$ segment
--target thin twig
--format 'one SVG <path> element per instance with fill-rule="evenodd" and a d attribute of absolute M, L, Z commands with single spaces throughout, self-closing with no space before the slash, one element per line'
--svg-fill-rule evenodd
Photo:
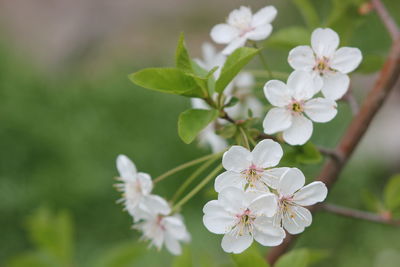
<path fill-rule="evenodd" d="M 353 93 L 351 89 L 349 89 L 347 93 L 344 95 L 342 99 L 348 103 L 351 109 L 353 116 L 355 116 L 359 111 L 359 106 L 356 99 L 355 98 Z"/>
<path fill-rule="evenodd" d="M 389 216 L 363 211 L 345 207 L 343 207 L 331 204 L 320 204 L 317 206 L 319 210 L 327 211 L 336 214 L 343 216 L 348 217 L 365 220 L 373 222 L 387 224 L 396 226 L 400 226 L 400 220 L 394 220 Z"/>
<path fill-rule="evenodd" d="M 400 36 L 400 31 L 396 23 L 387 10 L 383 4 L 381 0 L 372 0 L 372 3 L 378 15 L 384 24 L 391 37 L 393 41 L 397 40 Z"/>
<path fill-rule="evenodd" d="M 319 146 L 317 146 L 318 151 L 322 154 L 330 157 L 340 162 L 341 161 L 343 160 L 343 156 L 337 151 L 333 149 L 326 148 Z"/>

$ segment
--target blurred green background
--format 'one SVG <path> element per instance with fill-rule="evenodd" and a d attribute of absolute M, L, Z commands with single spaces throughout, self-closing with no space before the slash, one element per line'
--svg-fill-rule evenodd
<path fill-rule="evenodd" d="M 154 177 L 175 166 L 210 152 L 195 145 L 185 145 L 177 138 L 176 123 L 178 114 L 190 106 L 188 100 L 181 97 L 150 92 L 131 84 L 126 75 L 145 67 L 172 65 L 174 49 L 180 32 L 184 30 L 191 54 L 199 58 L 202 41 L 210 41 L 208 34 L 212 26 L 223 21 L 232 9 L 246 4 L 255 10 L 268 4 L 275 4 L 280 12 L 274 23 L 274 33 L 291 26 L 302 27 L 309 34 L 311 30 L 298 7 L 312 2 L 320 19 L 319 26 L 329 25 L 341 33 L 343 45 L 356 46 L 361 49 L 368 63 L 361 68 L 365 73 L 354 73 L 352 88 L 358 100 L 362 99 L 370 88 L 390 44 L 390 39 L 374 12 L 361 16 L 358 11 L 362 0 L 272 1 L 207 0 L 129 1 L 41 1 L 4 1 L 0 3 L 0 138 L 0 266 L 169 266 L 175 259 L 165 251 L 146 250 L 147 244 L 138 242 L 140 234 L 130 229 L 132 220 L 115 201 L 120 197 L 112 186 L 116 175 L 115 158 L 120 152 L 131 157 L 141 171 L 148 172 Z M 381 199 L 383 189 L 390 176 L 400 171 L 400 143 L 398 139 L 400 123 L 399 92 L 393 92 L 387 104 L 377 117 L 356 153 L 326 201 L 365 210 L 371 209 L 371 193 Z M 326 249 L 329 256 L 314 266 L 397 266 L 400 259 L 400 229 L 321 213 L 315 215 L 314 223 L 298 240 L 296 248 Z M 214 195 L 211 184 L 182 210 L 193 240 L 186 248 L 190 250 L 195 266 L 232 266 L 232 259 L 221 250 L 220 237 L 209 233 L 202 224 L 202 206 Z M 265 53 L 274 71 L 291 71 L 285 59 L 291 47 L 308 41 L 308 37 L 295 30 L 284 32 L 268 41 Z M 316 126 L 312 141 L 327 148 L 335 145 L 351 119 L 351 113 L 346 104 L 340 104 L 339 115 L 332 123 Z M 190 170 L 170 178 L 158 185 L 155 191 L 168 199 Z M 400 4 L 398 0 L 384 1 L 395 18 L 400 22 Z M 318 173 L 319 164 L 299 166 L 312 181 Z M 259 79 L 255 90 L 259 93 L 265 80 Z M 259 67 L 255 59 L 252 68 Z M 261 253 L 267 249 L 259 247 Z"/>

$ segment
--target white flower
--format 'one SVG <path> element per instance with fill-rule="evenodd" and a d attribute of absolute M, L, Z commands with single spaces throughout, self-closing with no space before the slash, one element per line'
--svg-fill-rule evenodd
<path fill-rule="evenodd" d="M 211 37 L 216 43 L 223 44 L 228 44 L 226 48 L 221 52 L 224 54 L 230 54 L 236 49 L 245 45 L 246 41 L 249 40 L 258 41 L 266 39 L 272 31 L 272 25 L 270 24 L 276 16 L 277 12 L 276 8 L 272 6 L 268 6 L 263 8 L 253 15 L 250 8 L 242 6 L 238 9 L 234 10 L 230 13 L 226 24 L 219 24 L 213 27 L 211 31 Z"/>
<path fill-rule="evenodd" d="M 298 46 L 290 51 L 288 59 L 290 66 L 296 70 L 302 70 L 312 72 L 317 82 L 323 83 L 322 92 L 325 97 L 334 100 L 340 99 L 347 91 L 349 87 L 349 78 L 347 74 L 356 69 L 362 60 L 362 56 L 361 52 L 358 48 L 344 47 L 337 49 L 339 45 L 339 37 L 337 33 L 331 29 L 327 28 L 325 29 L 319 28 L 314 30 L 311 37 L 311 46 Z"/>
<path fill-rule="evenodd" d="M 295 71 L 288 77 L 287 85 L 280 81 L 276 80 L 272 80 L 266 83 L 264 90 L 265 95 L 269 102 L 274 106 L 267 114 L 263 122 L 264 132 L 268 134 L 272 134 L 283 131 L 283 139 L 288 143 L 292 145 L 301 145 L 307 142 L 311 137 L 313 129 L 313 125 L 310 119 L 315 122 L 327 122 L 333 119 L 337 113 L 336 104 L 333 100 L 322 98 L 316 98 L 312 99 L 313 95 L 320 89 L 320 85 L 316 84 L 313 79 L 312 74 L 302 71 Z"/>
<path fill-rule="evenodd" d="M 224 234 L 221 245 L 224 251 L 230 253 L 241 253 L 251 245 L 254 239 L 261 244 L 265 246 L 275 246 L 280 244 L 285 236 L 285 233 L 281 227 L 275 227 L 270 217 L 274 215 L 277 207 L 276 198 L 273 194 L 255 191 L 249 191 L 245 192 L 242 190 L 234 187 L 230 187 L 221 191 L 217 200 L 213 200 L 207 203 L 203 209 L 204 214 L 203 221 L 206 228 L 211 232 L 217 234 Z"/>
<path fill-rule="evenodd" d="M 153 188 L 153 184 L 150 175 L 146 173 L 138 172 L 134 163 L 125 155 L 119 155 L 116 162 L 120 177 L 117 179 L 123 183 L 116 184 L 117 189 L 123 193 L 123 197 L 119 200 L 124 204 L 126 210 L 133 216 L 135 220 L 139 220 L 141 218 L 142 212 L 150 210 L 164 214 L 168 214 L 170 212 L 170 208 L 165 200 L 159 196 L 150 194 Z"/>
<path fill-rule="evenodd" d="M 172 254 L 177 255 L 181 254 L 181 246 L 179 242 L 190 242 L 190 235 L 187 230 L 182 218 L 180 215 L 169 216 L 165 216 L 160 214 L 149 212 L 143 212 L 143 221 L 142 221 L 134 225 L 133 228 L 137 229 L 143 232 L 142 238 L 145 240 L 150 240 L 150 246 L 155 246 L 159 251 L 162 247 L 164 243 L 166 247 Z"/>
<path fill-rule="evenodd" d="M 278 198 L 278 211 L 274 217 L 274 224 L 278 226 L 282 225 L 290 234 L 297 234 L 303 232 L 305 228 L 311 224 L 312 220 L 311 212 L 302 206 L 309 206 L 326 199 L 327 193 L 327 189 L 324 183 L 319 181 L 311 183 L 304 187 L 305 178 L 302 172 L 296 168 L 290 168 L 282 177 L 277 188 Z"/>
<path fill-rule="evenodd" d="M 216 48 L 211 44 L 209 42 L 205 42 L 202 46 L 202 59 L 194 59 L 197 64 L 204 69 L 208 71 L 211 71 L 214 67 L 218 67 L 218 68 L 214 73 L 213 75 L 216 80 L 218 78 L 221 71 L 221 69 L 224 64 L 226 60 L 226 56 L 219 52 L 217 52 Z"/>
<path fill-rule="evenodd" d="M 276 166 L 279 162 L 283 154 L 282 147 L 276 142 L 268 139 L 260 142 L 256 145 L 252 152 L 241 146 L 232 146 L 228 151 L 224 153 L 222 160 L 222 164 L 226 171 L 218 175 L 215 181 L 215 190 L 219 192 L 228 187 L 234 187 L 242 189 L 249 188 L 254 188 L 259 190 L 268 191 L 268 186 L 274 188 L 276 187 L 281 175 L 288 169 L 286 168 L 280 168 L 266 169 Z"/>

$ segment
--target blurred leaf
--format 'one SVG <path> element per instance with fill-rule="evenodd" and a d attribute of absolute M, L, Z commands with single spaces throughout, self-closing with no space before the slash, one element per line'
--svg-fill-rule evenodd
<path fill-rule="evenodd" d="M 133 83 L 138 85 L 147 89 L 158 91 L 166 93 L 181 95 L 193 97 L 204 97 L 207 95 L 198 85 L 196 81 L 193 77 L 181 70 L 176 68 L 148 68 L 139 71 L 128 76 Z"/>
<path fill-rule="evenodd" d="M 218 117 L 219 113 L 217 110 L 190 109 L 181 113 L 179 117 L 178 124 L 178 133 L 181 139 L 187 144 L 191 143 L 196 137 L 200 131 L 204 129 L 207 125 L 213 121 Z"/>
<path fill-rule="evenodd" d="M 6 266 L 9 267 L 49 267 L 60 266 L 53 260 L 49 259 L 45 254 L 38 252 L 25 252 L 27 253 L 22 253 L 18 255 L 7 262 Z"/>
<path fill-rule="evenodd" d="M 104 252 L 99 254 L 95 261 L 89 266 L 106 267 L 127 267 L 134 266 L 137 260 L 140 256 L 144 254 L 144 248 L 143 244 L 138 244 L 135 242 L 128 242 L 119 244 Z"/>
<path fill-rule="evenodd" d="M 316 10 L 310 0 L 294 0 L 293 2 L 297 7 L 302 15 L 305 21 L 309 28 L 313 29 L 316 28 L 320 24 L 318 15 Z"/>
<path fill-rule="evenodd" d="M 242 69 L 259 51 L 258 49 L 246 47 L 242 47 L 235 50 L 232 54 L 228 56 L 226 62 L 222 68 L 221 73 L 215 85 L 215 91 L 219 93 L 223 92 L 226 87 L 236 76 Z"/>
<path fill-rule="evenodd" d="M 236 97 L 232 97 L 227 104 L 224 105 L 224 107 L 231 107 L 236 105 L 239 101 L 240 100 Z"/>
<path fill-rule="evenodd" d="M 217 130 L 217 134 L 226 139 L 232 138 L 235 134 L 237 130 L 237 126 L 234 124 L 228 124 Z"/>
<path fill-rule="evenodd" d="M 385 205 L 390 211 L 394 211 L 400 207 L 400 174 L 399 174 L 392 176 L 389 180 L 384 189 L 384 201 Z"/>
<path fill-rule="evenodd" d="M 310 141 L 305 144 L 301 146 L 295 146 L 283 145 L 285 152 L 284 156 L 283 156 L 281 164 L 283 165 L 294 166 L 298 164 L 316 164 L 322 161 L 323 158 L 317 147 L 311 142 Z"/>
<path fill-rule="evenodd" d="M 382 67 L 384 63 L 385 59 L 384 57 L 377 55 L 366 55 L 368 56 L 364 56 L 362 61 L 360 65 L 355 71 L 361 73 L 369 74 L 370 73 L 378 72 Z"/>
<path fill-rule="evenodd" d="M 185 248 L 180 256 L 175 257 L 173 263 L 172 262 L 172 267 L 192 267 L 193 265 L 191 253 L 189 249 L 190 248 Z"/>
<path fill-rule="evenodd" d="M 189 73 L 193 72 L 191 61 L 189 54 L 187 50 L 185 42 L 184 33 L 182 32 L 179 39 L 176 51 L 175 61 L 176 63 L 176 67 L 183 70 L 184 71 L 191 72 Z"/>
<path fill-rule="evenodd" d="M 285 254 L 280 258 L 279 259 L 274 266 L 277 267 L 307 267 L 322 260 L 328 256 L 327 252 L 323 250 L 312 250 L 303 248 L 301 249 L 296 249 L 289 252 Z"/>
<path fill-rule="evenodd" d="M 362 197 L 363 203 L 368 210 L 374 212 L 378 212 L 378 213 L 382 211 L 383 207 L 381 200 L 376 197 L 378 196 L 375 195 L 370 191 L 366 189 L 365 188 L 362 192 Z"/>
<path fill-rule="evenodd" d="M 236 265 L 236 267 L 250 267 L 248 266 L 255 267 L 268 267 L 269 265 L 265 260 L 264 258 L 255 247 L 250 247 L 250 248 L 239 254 L 232 254 L 231 256 L 233 260 Z"/>
<path fill-rule="evenodd" d="M 291 49 L 297 46 L 302 45 L 310 45 L 310 31 L 304 27 L 298 26 L 294 26 L 292 27 L 288 27 L 277 31 L 273 34 L 269 38 L 266 43 L 267 46 L 279 49 Z"/>

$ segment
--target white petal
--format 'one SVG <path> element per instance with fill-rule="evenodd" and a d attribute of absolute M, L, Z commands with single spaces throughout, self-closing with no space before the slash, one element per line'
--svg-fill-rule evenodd
<path fill-rule="evenodd" d="M 255 240 L 261 244 L 265 246 L 276 246 L 282 243 L 282 242 L 285 237 L 285 232 L 281 227 L 277 227 L 273 225 L 272 219 L 264 216 L 255 219 L 254 224 L 255 227 L 253 235 Z"/>
<path fill-rule="evenodd" d="M 288 109 L 284 108 L 273 108 L 268 111 L 268 112 L 263 122 L 263 126 L 265 134 L 273 134 L 287 129 L 292 126 L 292 120 L 293 120 L 291 112 Z"/>
<path fill-rule="evenodd" d="M 255 83 L 255 79 L 253 75 L 251 73 L 247 72 L 240 72 L 236 77 L 234 80 L 235 85 L 239 88 L 246 88 L 246 89 L 253 86 Z"/>
<path fill-rule="evenodd" d="M 141 190 L 143 195 L 147 195 L 148 194 L 152 191 L 153 185 L 153 183 L 149 174 L 145 173 L 138 173 L 138 174 L 137 178 L 140 184 Z"/>
<path fill-rule="evenodd" d="M 290 128 L 289 128 L 283 132 L 283 138 L 288 144 L 293 145 L 302 145 L 306 143 L 310 138 L 312 134 L 313 130 L 313 125 L 311 121 L 304 116 L 302 115 L 296 115 L 298 116 L 293 116 L 292 120 L 292 124 Z"/>
<path fill-rule="evenodd" d="M 298 169 L 296 168 L 290 168 L 290 170 L 285 173 L 282 177 L 279 183 L 279 185 L 277 189 L 280 195 L 282 196 L 289 197 L 293 195 L 296 191 L 303 187 L 305 180 L 304 174 Z"/>
<path fill-rule="evenodd" d="M 129 178 L 135 178 L 137 173 L 137 170 L 135 165 L 127 156 L 123 155 L 119 155 L 117 158 L 116 163 L 117 167 L 120 177 Z"/>
<path fill-rule="evenodd" d="M 228 46 L 226 46 L 222 52 L 223 55 L 229 55 L 233 52 L 238 48 L 244 46 L 247 40 L 245 37 L 238 37 L 229 43 Z"/>
<path fill-rule="evenodd" d="M 196 109 L 204 109 L 209 110 L 210 108 L 210 107 L 203 99 L 197 98 L 193 98 L 189 99 L 191 100 L 191 106 Z"/>
<path fill-rule="evenodd" d="M 218 197 L 218 201 L 221 206 L 226 210 L 229 212 L 234 213 L 240 212 L 244 208 L 246 199 L 244 191 L 235 187 L 229 187 L 224 189 L 219 193 Z"/>
<path fill-rule="evenodd" d="M 314 53 L 310 46 L 298 46 L 294 48 L 289 52 L 288 61 L 290 65 L 293 69 L 298 70 L 311 71 L 315 65 L 316 63 Z"/>
<path fill-rule="evenodd" d="M 227 20 L 227 23 L 234 26 L 250 24 L 252 17 L 252 12 L 250 8 L 245 6 L 241 6 L 240 8 L 236 9 L 231 12 L 230 13 Z"/>
<path fill-rule="evenodd" d="M 330 66 L 332 68 L 346 74 L 354 70 L 358 67 L 362 60 L 362 55 L 361 51 L 357 48 L 346 47 L 342 47 L 336 51 L 331 61 Z"/>
<path fill-rule="evenodd" d="M 298 206 L 291 206 L 291 210 L 290 214 L 286 213 L 282 220 L 284 228 L 291 234 L 296 234 L 300 233 L 304 231 L 305 227 L 307 227 L 311 224 L 312 220 L 312 216 L 310 211 L 308 209 Z"/>
<path fill-rule="evenodd" d="M 266 25 L 262 25 L 258 26 L 253 30 L 245 34 L 245 36 L 246 38 L 251 40 L 258 41 L 266 39 L 271 33 L 273 28 L 271 24 L 264 24 Z"/>
<path fill-rule="evenodd" d="M 214 61 L 217 55 L 217 52 L 215 46 L 208 42 L 204 42 L 202 46 L 202 52 L 204 60 L 207 63 L 209 63 Z M 207 65 L 209 64 L 205 64 Z"/>
<path fill-rule="evenodd" d="M 261 9 L 253 15 L 251 25 L 252 27 L 256 27 L 262 25 L 271 23 L 275 18 L 277 14 L 277 11 L 275 7 L 273 6 L 267 6 Z"/>
<path fill-rule="evenodd" d="M 206 228 L 211 232 L 217 234 L 224 234 L 228 232 L 235 223 L 236 218 L 222 207 L 217 200 L 210 201 L 204 206 L 203 211 L 205 213 L 203 217 L 203 222 Z"/>
<path fill-rule="evenodd" d="M 221 244 L 222 247 L 225 252 L 229 253 L 233 253 L 237 254 L 242 252 L 247 249 L 251 245 L 253 241 L 253 237 L 249 234 L 240 236 L 234 236 L 227 234 L 223 237 Z"/>
<path fill-rule="evenodd" d="M 265 96 L 270 103 L 275 106 L 279 107 L 283 107 L 291 103 L 292 97 L 291 91 L 288 88 L 283 82 L 276 80 L 272 80 L 268 82 L 267 82 L 264 87 L 264 92 Z"/>
<path fill-rule="evenodd" d="M 302 206 L 305 206 L 314 205 L 315 203 L 324 201 L 327 195 L 327 188 L 323 182 L 317 181 L 311 183 L 304 187 L 294 194 L 294 196 L 293 200 L 298 204 Z"/>
<path fill-rule="evenodd" d="M 216 193 L 217 192 L 221 192 L 224 188 L 231 187 L 236 187 L 241 189 L 245 189 L 244 188 L 247 182 L 243 175 L 237 172 L 230 171 L 226 171 L 217 176 L 215 180 L 215 185 L 214 185 Z"/>
<path fill-rule="evenodd" d="M 266 193 L 262 195 L 253 200 L 250 204 L 248 208 L 252 211 L 251 212 L 260 216 L 264 215 L 265 216 L 271 217 L 276 213 L 277 207 L 277 199 L 275 195 L 271 193 Z"/>
<path fill-rule="evenodd" d="M 282 148 L 279 143 L 269 139 L 265 139 L 260 142 L 256 145 L 251 153 L 252 153 L 253 163 L 259 168 L 267 168 L 275 166 L 278 164 L 283 155 L 283 151 Z"/>
<path fill-rule="evenodd" d="M 251 156 L 251 152 L 241 146 L 232 146 L 229 150 L 224 153 L 222 160 L 222 164 L 225 169 L 231 171 L 240 172 L 248 168 L 251 164 L 252 157 Z"/>
<path fill-rule="evenodd" d="M 328 74 L 323 75 L 323 84 L 322 93 L 326 98 L 334 100 L 337 100 L 344 96 L 347 91 L 349 87 L 350 81 L 348 75 L 339 73 L 332 73 Z"/>
<path fill-rule="evenodd" d="M 182 252 L 181 246 L 179 242 L 174 238 L 171 236 L 167 234 L 166 233 L 165 239 L 165 243 L 166 247 L 171 254 L 176 255 L 180 255 Z"/>
<path fill-rule="evenodd" d="M 187 232 L 186 227 L 183 221 L 182 216 L 178 216 L 174 215 L 176 216 L 168 216 L 163 218 L 163 222 L 166 232 L 174 238 L 178 240 L 183 240 L 187 237 L 188 233 Z"/>
<path fill-rule="evenodd" d="M 146 210 L 154 214 L 160 214 L 165 215 L 170 214 L 171 210 L 167 201 L 161 197 L 156 195 L 148 195 L 143 197 L 142 201 L 139 205 L 141 209 Z"/>
<path fill-rule="evenodd" d="M 239 34 L 238 30 L 230 25 L 226 24 L 218 24 L 213 27 L 211 31 L 211 37 L 213 41 L 219 44 L 227 44 L 233 41 Z"/>
<path fill-rule="evenodd" d="M 287 81 L 287 85 L 289 89 L 293 90 L 292 94 L 295 99 L 299 101 L 306 100 L 310 99 L 315 93 L 321 89 L 316 86 L 321 86 L 321 84 L 318 84 L 314 82 L 314 77 L 310 72 L 298 70 L 296 70 L 290 74 Z"/>
<path fill-rule="evenodd" d="M 314 51 L 318 57 L 324 57 L 331 58 L 336 50 L 339 44 L 339 37 L 337 33 L 331 29 L 327 28 L 323 29 L 321 28 L 317 28 L 319 29 L 314 30 L 311 37 L 311 44 Z"/>
<path fill-rule="evenodd" d="M 214 125 L 210 124 L 200 133 L 198 137 L 200 145 L 205 146 L 210 146 L 213 153 L 217 153 L 223 151 L 227 148 L 228 144 L 225 139 L 218 135 L 214 133 Z"/>
<path fill-rule="evenodd" d="M 331 120 L 336 116 L 337 112 L 337 105 L 335 101 L 329 99 L 321 98 L 316 98 L 310 100 L 305 103 L 304 107 L 304 111 L 307 116 L 312 120 L 316 122 L 327 122 Z"/>
<path fill-rule="evenodd" d="M 266 170 L 264 172 L 261 177 L 262 181 L 270 187 L 274 189 L 276 189 L 282 176 L 283 176 L 285 172 L 286 172 L 291 168 L 283 167 L 281 168 L 274 168 Z"/>

